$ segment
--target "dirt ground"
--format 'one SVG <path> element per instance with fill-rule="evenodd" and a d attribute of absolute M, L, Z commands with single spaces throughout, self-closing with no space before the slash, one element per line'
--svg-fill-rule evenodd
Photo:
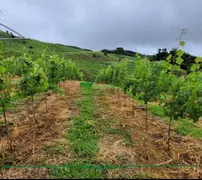
<path fill-rule="evenodd" d="M 200 168 L 187 167 L 171 168 L 140 168 L 112 170 L 107 170 L 108 178 L 132 178 L 136 177 L 145 178 L 180 178 L 184 179 L 193 178 L 202 178 L 202 142 L 189 136 L 183 136 L 176 133 L 172 130 L 170 156 L 167 149 L 168 125 L 161 119 L 148 114 L 148 131 L 145 130 L 145 117 L 146 113 L 144 109 L 136 108 L 133 117 L 132 104 L 139 106 L 121 93 L 118 101 L 117 92 L 105 94 L 101 96 L 96 96 L 95 100 L 96 108 L 100 108 L 102 119 L 114 119 L 111 124 L 112 128 L 120 128 L 129 133 L 135 144 L 128 144 L 120 134 L 107 134 L 98 141 L 99 152 L 96 161 L 100 164 L 125 165 L 134 164 L 161 165 L 172 164 L 199 165 Z M 78 114 L 79 110 L 75 104 L 75 100 L 81 96 L 79 82 L 75 81 L 68 81 L 61 83 L 61 87 L 65 90 L 65 95 L 61 96 L 56 94 L 52 94 L 47 97 L 48 111 L 46 114 L 45 101 L 42 96 L 35 101 L 36 107 L 36 123 L 31 113 L 29 102 L 18 106 L 7 114 L 8 120 L 15 124 L 9 130 L 13 150 L 10 150 L 7 136 L 0 137 L 0 153 L 5 156 L 4 165 L 61 165 L 66 162 L 71 161 L 74 157 L 70 144 L 64 135 L 67 133 L 70 125 L 70 118 Z M 41 168 L 15 169 L 3 170 L 0 174 L 0 178 L 35 178 L 39 179 L 48 178 L 49 171 Z M 63 147 L 62 151 L 59 147 Z"/>
<path fill-rule="evenodd" d="M 149 177 L 158 178 L 180 178 L 184 179 L 191 178 L 202 178 L 202 142 L 191 137 L 179 135 L 172 130 L 171 139 L 171 148 L 169 156 L 167 143 L 168 135 L 168 125 L 161 119 L 148 114 L 148 131 L 145 130 L 145 120 L 146 114 L 145 110 L 139 109 L 135 109 L 134 118 L 132 111 L 132 104 L 139 106 L 129 98 L 122 94 L 121 93 L 118 101 L 118 96 L 116 91 L 114 94 L 108 94 L 97 98 L 100 107 L 106 105 L 110 108 L 104 112 L 106 118 L 106 116 L 117 120 L 113 123 L 113 127 L 122 127 L 128 132 L 129 132 L 135 143 L 134 146 L 128 146 L 124 141 L 123 137 L 115 135 L 106 135 L 99 143 L 99 148 L 101 149 L 98 155 L 98 160 L 103 163 L 108 162 L 112 164 L 119 165 L 137 164 L 158 165 L 174 164 L 179 165 L 199 165 L 200 168 L 196 167 L 162 168 L 142 168 L 118 170 L 109 170 L 108 173 L 109 178 L 134 178 L 134 175 L 143 174 L 144 176 L 149 175 Z"/>
<path fill-rule="evenodd" d="M 71 153 L 70 146 L 67 141 L 64 137 L 64 135 L 68 130 L 68 119 L 78 113 L 78 111 L 74 105 L 74 98 L 79 95 L 79 82 L 73 82 L 69 81 L 67 82 L 61 83 L 61 87 L 63 87 L 65 91 L 65 95 L 61 96 L 57 94 L 52 94 L 49 96 L 47 96 L 48 112 L 46 113 L 46 105 L 44 98 L 42 97 L 35 101 L 36 109 L 35 119 L 37 120 L 37 124 L 35 121 L 30 111 L 31 108 L 28 102 L 23 105 L 21 105 L 11 112 L 7 113 L 7 118 L 14 123 L 13 127 L 9 129 L 9 133 L 11 138 L 12 150 L 9 149 L 8 140 L 7 135 L 0 139 L 0 152 L 5 155 L 5 159 L 4 165 L 26 165 L 30 164 L 35 165 L 41 165 L 46 164 L 57 165 L 61 164 L 71 158 Z M 2 174 L 0 174 L 0 178 L 46 178 L 48 174 L 47 169 L 11 169 L 7 170 L 3 170 Z M 65 146 L 65 152 L 61 153 L 55 154 L 46 153 L 41 147 L 54 147 L 60 145 Z"/>

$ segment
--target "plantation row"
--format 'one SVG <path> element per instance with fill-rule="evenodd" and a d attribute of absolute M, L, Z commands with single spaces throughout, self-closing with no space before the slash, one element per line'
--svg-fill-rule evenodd
<path fill-rule="evenodd" d="M 180 66 L 183 61 L 182 57 L 183 51 L 179 49 L 174 56 L 170 55 L 168 57 L 166 60 L 158 63 L 150 62 L 149 60 L 138 58 L 140 60 L 134 61 L 134 70 L 130 73 L 127 68 L 128 64 L 128 61 L 123 61 L 120 63 L 109 66 L 101 71 L 97 77 L 96 82 L 100 82 L 110 84 L 117 86 L 122 89 L 125 93 L 129 95 L 133 98 L 143 101 L 146 107 L 146 123 L 145 121 L 146 130 L 148 129 L 147 124 L 147 111 L 148 103 L 156 101 L 160 105 L 164 107 L 165 114 L 170 118 L 169 124 L 168 135 L 168 147 L 169 149 L 170 134 L 171 124 L 172 120 L 177 120 L 180 118 L 187 118 L 191 119 L 196 123 L 202 115 L 202 72 L 199 70 L 202 63 L 202 58 L 196 58 L 195 63 L 191 68 L 191 73 L 186 75 L 178 76 L 175 74 L 176 69 L 180 70 Z M 183 46 L 185 42 L 181 42 L 180 45 Z M 171 60 L 175 63 L 171 65 Z"/>
<path fill-rule="evenodd" d="M 24 97 L 31 97 L 32 103 L 33 116 L 36 122 L 37 122 L 34 115 L 34 96 L 39 93 L 44 93 L 44 98 L 46 101 L 47 92 L 51 90 L 51 91 L 62 94 L 63 90 L 59 86 L 59 82 L 62 81 L 71 79 L 74 80 L 82 80 L 83 75 L 78 67 L 72 61 L 61 58 L 57 55 L 48 55 L 44 50 L 39 59 L 33 59 L 28 55 L 26 53 L 22 56 L 17 58 L 12 57 L 4 59 L 1 55 L 0 60 L 0 105 L 2 109 L 4 115 L 5 125 L 7 133 L 8 133 L 8 129 L 6 117 L 6 108 L 11 100 L 13 96 Z M 20 77 L 20 81 L 12 85 L 12 78 L 16 76 Z M 46 108 L 47 110 L 47 103 Z"/>

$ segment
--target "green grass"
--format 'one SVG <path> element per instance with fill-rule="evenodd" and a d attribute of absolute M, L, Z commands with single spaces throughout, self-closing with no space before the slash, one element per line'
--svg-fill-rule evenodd
<path fill-rule="evenodd" d="M 68 133 L 67 137 L 73 145 L 73 148 L 76 153 L 79 157 L 92 158 L 95 156 L 98 151 L 97 144 L 98 137 L 95 130 L 94 125 L 94 114 L 93 99 L 93 95 L 92 90 L 91 88 L 87 86 L 88 87 L 81 87 L 84 97 L 78 104 L 80 108 L 80 114 L 79 116 L 74 118 L 72 126 Z"/>
<path fill-rule="evenodd" d="M 149 111 L 153 114 L 159 117 L 164 118 L 165 116 L 164 108 L 162 106 L 154 104 L 149 104 L 148 107 Z"/>
<path fill-rule="evenodd" d="M 199 124 L 194 123 L 191 121 L 187 119 L 186 120 L 184 119 L 182 120 L 180 120 L 176 122 L 176 131 L 181 134 L 184 135 L 189 135 L 191 136 L 199 139 L 202 140 L 202 126 L 198 125 Z"/>
<path fill-rule="evenodd" d="M 96 125 L 95 112 L 94 104 L 93 93 L 92 87 L 89 86 L 90 83 L 85 83 L 87 84 L 85 87 L 84 83 L 80 83 L 82 84 L 81 88 L 83 97 L 80 101 L 77 101 L 77 105 L 79 106 L 80 110 L 80 114 L 72 119 L 72 124 L 69 130 L 65 137 L 71 142 L 72 146 L 77 158 L 75 161 L 67 165 L 73 165 L 73 168 L 65 168 L 55 169 L 50 172 L 52 178 L 58 178 L 94 178 L 92 179 L 99 178 L 104 178 L 105 176 L 103 170 L 93 169 L 83 169 L 82 166 L 87 165 L 93 165 L 96 161 L 96 155 L 99 150 L 97 144 L 99 137 L 99 133 L 97 133 Z"/>
<path fill-rule="evenodd" d="M 93 165 L 92 163 L 81 160 L 71 164 L 67 164 L 65 165 L 69 167 L 67 168 L 59 168 L 54 170 L 51 174 L 51 178 L 64 179 L 105 179 L 106 177 L 103 172 L 103 170 L 92 168 L 85 168 L 85 166 L 87 166 L 91 167 Z"/>
<path fill-rule="evenodd" d="M 14 40 L 1 40 L 3 51 L 3 55 L 7 55 L 8 56 L 13 55 L 17 55 L 25 53 L 23 51 L 24 48 L 28 48 L 30 51 L 30 53 L 32 53 L 36 55 L 37 56 L 40 54 L 41 50 L 45 49 L 45 48 L 51 52 L 51 51 L 60 52 L 85 52 L 85 50 L 80 48 L 76 48 L 69 46 L 60 44 L 56 44 L 43 42 L 37 40 L 29 39 L 22 40 L 18 40 L 12 39 Z M 0 31 L 0 37 L 9 37 L 9 38 L 11 37 L 4 32 Z"/>

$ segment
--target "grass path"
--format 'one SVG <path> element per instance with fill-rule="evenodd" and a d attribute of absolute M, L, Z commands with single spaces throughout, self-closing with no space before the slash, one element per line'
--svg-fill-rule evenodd
<path fill-rule="evenodd" d="M 69 130 L 66 135 L 67 140 L 71 142 L 72 146 L 71 146 L 75 154 L 75 160 L 71 163 L 65 164 L 63 165 L 71 168 L 54 169 L 51 173 L 51 176 L 55 178 L 105 178 L 103 171 L 96 169 L 84 168 L 90 165 L 96 164 L 96 155 L 98 151 L 97 143 L 99 136 L 97 132 L 96 125 L 95 111 L 93 91 L 91 87 L 85 86 L 87 87 L 81 87 L 82 98 L 77 102 L 77 106 L 79 107 L 80 111 L 79 115 L 75 117 L 71 120 L 71 125 Z"/>
<path fill-rule="evenodd" d="M 82 98 L 77 101 L 77 106 L 79 107 L 80 111 L 79 115 L 73 118 L 71 124 L 70 128 L 66 135 L 67 140 L 71 142 L 72 146 L 71 146 L 75 154 L 75 158 L 73 162 L 64 164 L 65 168 L 56 169 L 51 172 L 52 177 L 57 178 L 108 178 L 108 173 L 110 168 L 119 168 L 114 166 L 115 164 L 107 161 L 103 161 L 100 159 L 101 155 L 100 142 L 106 135 L 116 135 L 122 137 L 128 144 L 132 143 L 130 135 L 123 129 L 119 127 L 112 127 L 113 120 L 103 116 L 105 113 L 105 111 L 108 107 L 99 103 L 103 96 L 97 91 L 93 89 L 86 84 L 82 83 L 84 86 L 81 87 Z"/>

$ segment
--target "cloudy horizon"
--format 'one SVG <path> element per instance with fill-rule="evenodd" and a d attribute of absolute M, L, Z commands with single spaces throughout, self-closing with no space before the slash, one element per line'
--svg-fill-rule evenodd
<path fill-rule="evenodd" d="M 114 49 L 117 47 L 122 47 L 129 50 L 137 51 L 144 54 L 152 54 L 156 53 L 158 48 L 167 48 L 168 50 L 177 45 L 176 39 L 179 35 L 181 30 L 184 28 L 188 29 L 188 33 L 183 38 L 186 44 L 183 50 L 197 56 L 202 56 L 202 22 L 199 17 L 202 17 L 202 0 L 169 0 L 165 1 L 159 0 L 75 0 L 60 0 L 56 1 L 46 0 L 1 0 L 1 4 L 0 9 L 4 12 L 0 16 L 0 22 L 12 28 L 26 37 L 42 41 L 77 46 L 83 48 L 95 50 L 110 49 Z"/>

